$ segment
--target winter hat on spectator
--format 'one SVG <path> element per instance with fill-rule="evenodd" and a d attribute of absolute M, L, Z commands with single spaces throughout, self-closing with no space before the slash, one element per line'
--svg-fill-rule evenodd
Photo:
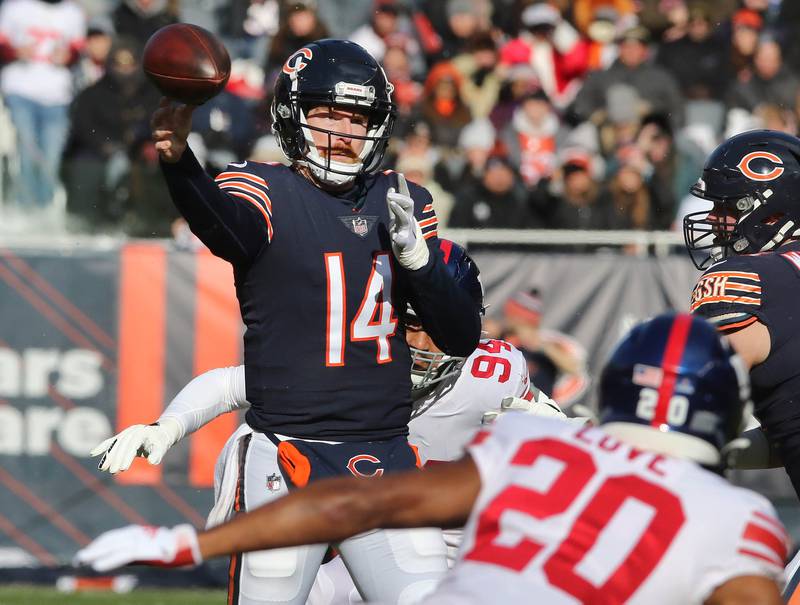
<path fill-rule="evenodd" d="M 152 0 L 143 3 L 141 0 L 124 0 L 124 3 L 134 12 L 139 15 L 146 17 L 152 16 L 163 12 L 168 9 L 168 4 L 167 0 Z"/>
<path fill-rule="evenodd" d="M 544 101 L 549 103 L 550 99 L 546 92 L 540 87 L 535 87 L 528 91 L 520 98 L 520 102 L 523 103 L 528 100 L 537 100 Z"/>
<path fill-rule="evenodd" d="M 514 165 L 506 153 L 492 153 L 487 160 L 484 174 L 493 168 L 502 166 L 514 172 Z"/>
<path fill-rule="evenodd" d="M 317 3 L 316 0 L 291 0 L 287 5 L 288 12 L 297 11 L 316 11 L 317 7 Z"/>
<path fill-rule="evenodd" d="M 750 9 L 743 8 L 733 13 L 732 22 L 733 27 L 746 27 L 758 31 L 762 30 L 763 24 L 763 18 L 759 13 Z"/>
<path fill-rule="evenodd" d="M 494 127 L 489 119 L 485 118 L 481 118 L 472 121 L 463 128 L 459 136 L 458 146 L 463 149 L 482 149 L 488 151 L 494 147 L 496 132 Z"/>
<path fill-rule="evenodd" d="M 540 322 L 543 309 L 543 304 L 538 289 L 534 288 L 527 291 L 522 291 L 517 293 L 507 300 L 504 306 L 504 313 L 507 317 L 520 319 L 530 323 L 538 324 Z"/>
<path fill-rule="evenodd" d="M 582 171 L 588 173 L 593 180 L 602 180 L 605 170 L 605 163 L 601 156 L 587 149 L 573 146 L 562 149 L 559 153 L 559 160 L 562 171 L 565 176 L 574 172 Z"/>
<path fill-rule="evenodd" d="M 645 27 L 640 25 L 634 26 L 626 29 L 619 35 L 618 40 L 619 43 L 630 41 L 636 41 L 642 44 L 649 44 L 651 37 L 650 31 Z"/>
<path fill-rule="evenodd" d="M 533 27 L 545 25 L 556 26 L 561 19 L 561 15 L 559 11 L 548 3 L 538 3 L 531 5 L 524 9 L 521 16 L 521 20 L 524 26 L 529 27 Z"/>
<path fill-rule="evenodd" d="M 476 12 L 474 3 L 470 0 L 448 0 L 446 9 L 448 17 L 464 13 L 473 14 Z"/>
<path fill-rule="evenodd" d="M 617 20 L 619 15 L 616 9 L 611 6 L 600 5 L 595 11 L 592 20 L 587 29 L 587 35 L 594 41 L 606 44 L 613 42 L 616 36 L 617 28 Z"/>
<path fill-rule="evenodd" d="M 375 0 L 374 7 L 374 12 L 383 12 L 392 14 L 396 15 L 400 13 L 401 7 L 397 0 Z"/>
<path fill-rule="evenodd" d="M 113 36 L 115 33 L 115 29 L 111 18 L 107 15 L 95 15 L 87 22 L 87 37 L 95 35 L 106 35 Z"/>
<path fill-rule="evenodd" d="M 417 155 L 401 154 L 397 161 L 396 167 L 396 171 L 407 176 L 413 181 L 422 184 L 432 176 L 433 167 L 426 157 Z"/>

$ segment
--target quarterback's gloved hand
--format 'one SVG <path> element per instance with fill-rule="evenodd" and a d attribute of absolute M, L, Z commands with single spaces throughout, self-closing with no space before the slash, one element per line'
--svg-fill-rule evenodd
<path fill-rule="evenodd" d="M 501 415 L 510 412 L 522 412 L 537 416 L 551 417 L 565 420 L 569 419 L 561 410 L 557 403 L 542 392 L 540 390 L 538 395 L 534 400 L 529 400 L 513 396 L 506 396 L 501 402 L 500 409 L 485 412 L 482 419 L 482 424 L 491 424 Z"/>
<path fill-rule="evenodd" d="M 131 525 L 103 533 L 75 555 L 74 564 L 91 566 L 95 571 L 104 572 L 127 564 L 139 564 L 166 567 L 174 567 L 200 564 L 202 560 L 195 529 L 186 523 L 173 528 Z"/>
<path fill-rule="evenodd" d="M 90 455 L 95 456 L 104 454 L 98 465 L 98 469 L 112 474 L 127 470 L 137 456 L 146 457 L 149 463 L 155 465 L 159 464 L 167 450 L 183 436 L 183 428 L 178 421 L 169 417 L 159 419 L 158 424 L 148 425 L 132 425 L 116 435 L 104 441 L 91 450 Z"/>
<path fill-rule="evenodd" d="M 422 267 L 429 261 L 429 251 L 417 220 L 414 215 L 414 202 L 410 196 L 405 177 L 402 173 L 397 173 L 398 189 L 389 188 L 386 198 L 390 216 L 389 229 L 394 254 L 401 266 L 409 270 L 416 270 Z"/>

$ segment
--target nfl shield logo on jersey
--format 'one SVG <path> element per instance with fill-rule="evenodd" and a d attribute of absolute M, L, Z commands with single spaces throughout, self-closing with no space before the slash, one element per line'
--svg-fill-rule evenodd
<path fill-rule="evenodd" d="M 374 225 L 377 221 L 377 217 L 373 216 L 340 216 L 339 219 L 352 233 L 362 238 L 366 237 Z"/>
<path fill-rule="evenodd" d="M 269 491 L 279 491 L 281 488 L 281 476 L 277 474 L 271 474 L 267 476 L 266 482 L 266 486 Z"/>
<path fill-rule="evenodd" d="M 366 220 L 362 218 L 354 218 L 353 221 L 353 231 L 355 234 L 364 237 L 368 232 L 369 228 Z"/>

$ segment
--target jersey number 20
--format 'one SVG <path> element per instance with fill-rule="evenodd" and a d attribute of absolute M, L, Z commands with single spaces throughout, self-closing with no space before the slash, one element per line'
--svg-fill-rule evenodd
<path fill-rule="evenodd" d="M 601 603 L 612 605 L 625 603 L 655 568 L 684 522 L 685 515 L 679 498 L 663 487 L 638 476 L 630 474 L 610 477 L 599 485 L 591 487 L 592 495 L 581 508 L 559 547 L 540 563 L 549 583 L 584 603 Z M 546 545 L 525 536 L 512 545 L 500 537 L 505 511 L 516 511 L 540 521 L 568 512 L 596 474 L 596 467 L 590 453 L 561 441 L 546 438 L 523 442 L 511 460 L 512 465 L 532 467 L 540 458 L 559 465 L 561 469 L 543 492 L 521 485 L 511 485 L 499 493 L 483 510 L 478 521 L 474 546 L 465 559 L 494 564 L 520 573 Z M 620 555 L 628 554 L 614 569 L 608 569 L 601 585 L 591 582 L 581 574 L 581 563 L 601 538 L 602 533 L 629 500 L 638 501 L 653 511 L 650 521 L 637 538 Z"/>

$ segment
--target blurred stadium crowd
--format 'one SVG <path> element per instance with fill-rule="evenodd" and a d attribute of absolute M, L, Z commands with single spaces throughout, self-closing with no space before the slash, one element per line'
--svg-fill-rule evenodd
<path fill-rule="evenodd" d="M 270 131 L 268 108 L 274 77 L 289 54 L 311 40 L 336 36 L 357 41 L 381 61 L 393 86 L 400 115 L 386 163 L 431 190 L 441 227 L 483 228 L 622 229 L 654 230 L 679 228 L 681 218 L 696 202 L 686 192 L 699 173 L 705 155 L 726 136 L 760 126 L 796 133 L 800 106 L 800 39 L 790 34 L 800 29 L 800 3 L 787 0 L 551 0 L 120 0 L 0 0 L 0 232 L 37 233 L 59 230 L 147 237 L 186 236 L 170 203 L 149 136 L 149 119 L 159 94 L 145 79 L 139 64 L 143 44 L 157 28 L 180 20 L 201 25 L 222 36 L 234 60 L 228 89 L 196 111 L 192 146 L 212 174 L 243 158 L 266 161 L 283 160 Z"/>

